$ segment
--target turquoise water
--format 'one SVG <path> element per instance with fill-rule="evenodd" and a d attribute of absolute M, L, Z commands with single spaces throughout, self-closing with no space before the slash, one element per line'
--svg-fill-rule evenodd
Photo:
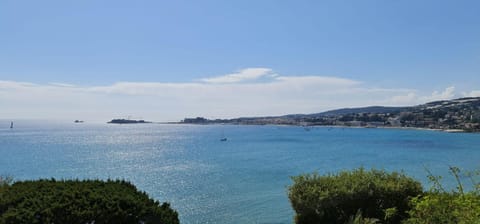
<path fill-rule="evenodd" d="M 151 196 L 161 201 L 169 201 L 178 212 L 182 223 L 292 223 L 293 215 L 287 196 L 287 186 L 291 184 L 290 176 L 315 171 L 325 173 L 362 166 L 404 171 L 427 184 L 425 166 L 437 175 L 448 176 L 448 166 L 453 165 L 471 170 L 480 168 L 480 134 L 457 134 L 429 131 L 385 129 L 368 129 L 319 127 L 307 131 L 299 127 L 277 126 L 247 126 L 213 125 L 209 126 L 144 124 L 134 125 L 81 124 L 17 121 L 13 130 L 8 129 L 9 122 L 5 121 L 5 126 L 0 128 L 0 174 L 13 175 L 16 179 L 61 178 L 120 178 L 129 180 Z M 219 141 L 223 131 L 228 138 L 226 142 Z M 452 179 L 446 178 L 446 186 L 452 186 Z"/>

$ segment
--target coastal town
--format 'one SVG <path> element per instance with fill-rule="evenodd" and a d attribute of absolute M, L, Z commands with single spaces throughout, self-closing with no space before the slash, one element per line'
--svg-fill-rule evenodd
<path fill-rule="evenodd" d="M 389 127 L 420 128 L 442 130 L 453 132 L 480 132 L 480 97 L 470 97 L 451 100 L 437 101 L 410 107 L 371 107 L 334 110 L 315 114 L 300 114 L 270 117 L 252 117 L 228 119 L 216 119 L 212 120 L 201 117 L 191 118 L 186 118 L 180 123 L 193 124 L 221 124 L 262 125 L 274 124 L 279 125 L 320 126 L 339 126 L 375 128 L 380 127 Z"/>

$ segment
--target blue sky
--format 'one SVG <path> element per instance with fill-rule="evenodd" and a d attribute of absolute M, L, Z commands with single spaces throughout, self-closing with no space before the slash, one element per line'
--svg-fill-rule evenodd
<path fill-rule="evenodd" d="M 102 119 L 126 114 L 159 120 L 174 120 L 189 116 L 225 117 L 317 112 L 338 107 L 377 105 L 410 105 L 438 99 L 480 95 L 480 2 L 476 1 L 180 1 L 42 1 L 2 0 L 0 4 L 0 106 L 9 108 L 0 113 L 0 118 L 71 118 L 85 115 Z M 124 107 L 124 103 L 136 104 L 136 109 Z"/>

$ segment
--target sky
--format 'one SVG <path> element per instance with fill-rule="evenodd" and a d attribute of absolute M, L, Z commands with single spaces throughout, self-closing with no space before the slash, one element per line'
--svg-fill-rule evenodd
<path fill-rule="evenodd" d="M 480 1 L 411 0 L 395 1 L 380 0 L 290 1 L 267 0 L 217 1 L 160 1 L 84 0 L 80 1 L 48 0 L 0 0 L 0 119 L 46 119 L 100 121 L 129 117 L 157 121 L 177 121 L 187 117 L 227 118 L 305 113 L 314 113 L 337 108 L 377 105 L 394 106 L 416 105 L 430 101 L 480 95 Z"/>

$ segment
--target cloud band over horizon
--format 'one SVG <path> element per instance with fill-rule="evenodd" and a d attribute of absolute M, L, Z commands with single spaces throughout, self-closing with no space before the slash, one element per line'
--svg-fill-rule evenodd
<path fill-rule="evenodd" d="M 202 116 L 210 118 L 229 118 L 245 116 L 281 115 L 295 113 L 314 113 L 337 108 L 378 105 L 387 106 L 399 106 L 414 105 L 436 100 L 441 100 L 467 96 L 480 96 L 480 90 L 471 90 L 456 94 L 454 86 L 447 87 L 444 91 L 434 91 L 430 94 L 422 93 L 418 90 L 412 89 L 378 88 L 362 81 L 330 76 L 285 76 L 275 73 L 271 68 L 246 68 L 231 74 L 207 78 L 195 81 L 179 83 L 155 82 L 118 82 L 110 85 L 94 86 L 82 86 L 66 83 L 35 84 L 35 83 L 0 80 L 0 119 L 16 119 L 21 118 L 44 119 L 80 119 L 102 121 L 118 117 L 132 116 L 157 121 L 177 121 L 185 117 Z"/>

